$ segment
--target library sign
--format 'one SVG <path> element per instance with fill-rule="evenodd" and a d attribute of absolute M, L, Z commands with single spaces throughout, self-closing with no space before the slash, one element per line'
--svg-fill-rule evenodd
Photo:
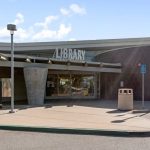
<path fill-rule="evenodd" d="M 74 49 L 68 48 L 56 48 L 54 53 L 53 58 L 55 58 L 61 60 L 71 60 L 84 61 L 85 59 L 85 50 Z"/>

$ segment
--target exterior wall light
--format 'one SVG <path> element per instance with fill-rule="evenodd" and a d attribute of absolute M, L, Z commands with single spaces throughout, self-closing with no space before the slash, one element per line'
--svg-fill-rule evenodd
<path fill-rule="evenodd" d="M 88 64 L 85 60 L 85 67 L 89 66 L 88 65 Z"/>
<path fill-rule="evenodd" d="M 6 62 L 7 58 L 3 56 L 0 56 L 1 61 L 2 60 L 5 60 Z"/>
<path fill-rule="evenodd" d="M 26 62 L 29 62 L 30 64 L 31 60 L 30 58 L 26 58 Z"/>
<path fill-rule="evenodd" d="M 48 64 L 52 64 L 52 62 L 49 58 L 48 63 Z"/>
<path fill-rule="evenodd" d="M 100 67 L 103 67 L 103 63 L 100 63 Z"/>

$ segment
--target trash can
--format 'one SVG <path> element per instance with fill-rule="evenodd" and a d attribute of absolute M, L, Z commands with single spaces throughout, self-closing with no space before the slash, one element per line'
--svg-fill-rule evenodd
<path fill-rule="evenodd" d="M 118 89 L 118 109 L 121 110 L 132 110 L 133 108 L 133 89 L 125 88 L 120 88 L 122 89 Z"/>

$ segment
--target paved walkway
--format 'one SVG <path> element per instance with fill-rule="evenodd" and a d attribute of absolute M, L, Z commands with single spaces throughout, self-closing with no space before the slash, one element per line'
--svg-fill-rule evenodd
<path fill-rule="evenodd" d="M 126 131 L 134 131 L 138 132 L 145 131 L 150 131 L 150 102 L 145 102 L 146 109 L 141 109 L 141 102 L 134 102 L 134 111 L 121 111 L 117 110 L 117 101 L 113 101 L 87 100 L 79 101 L 71 100 L 65 101 L 55 101 L 40 107 L 36 107 L 25 105 L 18 105 L 15 109 L 15 113 L 9 113 L 10 107 L 4 106 L 2 110 L 0 110 L 0 125 L 26 126 L 34 127 L 63 128 L 89 129 L 100 130 Z"/>

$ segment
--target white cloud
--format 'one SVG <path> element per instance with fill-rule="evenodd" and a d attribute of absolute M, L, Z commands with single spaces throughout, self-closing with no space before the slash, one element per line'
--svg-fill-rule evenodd
<path fill-rule="evenodd" d="M 46 18 L 45 16 L 44 22 L 38 22 L 34 24 L 35 26 L 44 27 L 42 28 L 47 29 L 50 24 L 54 21 L 58 19 L 58 16 L 47 16 Z"/>
<path fill-rule="evenodd" d="M 70 8 L 74 13 L 82 15 L 86 14 L 86 12 L 85 8 L 80 7 L 78 4 L 72 4 L 71 3 Z"/>
<path fill-rule="evenodd" d="M 40 31 L 39 32 L 34 34 L 32 38 L 32 39 L 36 41 L 39 40 L 48 39 L 54 37 L 56 35 L 56 31 L 53 31 L 49 29 L 44 29 Z"/>
<path fill-rule="evenodd" d="M 44 40 L 57 39 L 55 40 L 60 39 L 61 39 L 65 36 L 70 33 L 72 29 L 71 26 L 71 25 L 60 24 L 57 30 L 56 28 L 55 30 L 51 28 L 50 27 L 51 24 L 58 19 L 58 16 L 49 16 L 45 18 L 43 22 L 39 22 L 34 24 L 35 27 L 41 27 L 41 29 L 37 31 L 37 32 L 33 34 L 32 39 L 33 40 L 37 40 L 35 41 L 42 40 L 42 41 Z"/>
<path fill-rule="evenodd" d="M 14 35 L 15 41 L 17 38 L 17 41 L 23 41 L 27 39 L 30 35 L 31 34 L 27 31 L 29 30 L 22 29 L 21 27 L 16 29 L 18 30 L 16 31 L 15 31 Z M 8 31 L 6 27 L 2 27 L 1 29 L 0 27 L 0 37 L 1 41 L 8 41 L 10 38 L 10 31 Z M 11 22 L 14 24 L 18 25 L 24 23 L 24 17 L 21 13 L 17 13 L 16 15 L 16 19 L 13 21 Z"/>
<path fill-rule="evenodd" d="M 32 33 L 28 30 L 25 30 L 21 28 L 18 28 L 16 33 L 15 31 L 15 37 L 14 35 L 15 39 L 19 42 L 22 42 L 29 38 L 31 34 Z"/>
<path fill-rule="evenodd" d="M 4 28 L 0 28 L 0 38 L 3 37 L 5 38 L 9 36 L 10 34 L 10 33 L 5 26 Z"/>
<path fill-rule="evenodd" d="M 1 27 L 0 30 L 0 37 L 1 41 L 8 41 L 6 40 L 10 39 L 10 31 L 8 31 L 6 27 Z M 27 36 L 27 32 L 21 28 L 17 29 L 17 32 L 15 32 L 15 39 L 17 36 L 19 40 L 20 39 L 24 40 Z M 16 15 L 16 19 L 12 22 L 17 25 L 20 24 L 24 22 L 24 17 L 21 13 L 17 13 Z"/>
<path fill-rule="evenodd" d="M 67 25 L 67 24 L 59 22 L 61 21 L 59 17 L 57 16 L 48 16 L 43 19 L 43 21 L 35 23 L 29 27 L 27 28 L 20 27 L 20 24 L 22 24 L 25 22 L 24 17 L 21 13 L 18 13 L 17 12 L 16 17 L 13 22 L 13 23 L 17 25 L 17 31 L 15 31 L 14 36 L 14 40 L 15 42 L 40 41 L 41 41 L 60 40 L 67 36 L 72 30 L 72 28 L 71 24 Z M 0 42 L 6 42 L 10 41 L 10 33 L 7 29 L 6 27 L 0 27 Z M 57 21 L 58 19 L 59 23 L 55 21 Z M 53 24 L 53 26 L 50 25 Z"/>
<path fill-rule="evenodd" d="M 59 38 L 61 38 L 70 33 L 72 29 L 71 26 L 72 25 L 66 26 L 64 25 L 66 24 L 60 24 L 59 31 L 58 29 L 57 36 Z"/>
<path fill-rule="evenodd" d="M 60 11 L 62 15 L 67 16 L 70 14 L 70 11 L 64 8 L 61 8 Z"/>
<path fill-rule="evenodd" d="M 41 41 L 60 40 L 69 35 L 69 34 L 72 30 L 72 28 L 71 24 L 62 23 L 61 20 L 61 18 L 57 15 L 50 15 L 44 18 L 43 21 L 36 22 L 31 25 L 27 28 L 24 28 L 19 25 L 24 25 L 25 21 L 24 16 L 22 13 L 18 12 L 16 15 L 15 19 L 12 22 L 12 23 L 17 25 L 17 30 L 14 35 L 15 41 L 15 42 L 40 41 Z M 60 13 L 65 16 L 71 16 L 75 14 L 82 15 L 86 14 L 86 12 L 85 8 L 82 7 L 77 4 L 72 4 L 66 9 L 67 8 L 62 8 L 60 9 Z M 0 27 L 0 42 L 4 41 L 4 42 L 8 41 L 6 42 L 10 41 L 10 33 L 5 26 L 4 27 Z M 73 38 L 69 40 L 75 40 L 77 39 Z"/>
<path fill-rule="evenodd" d="M 59 28 L 57 29 L 59 30 L 44 29 L 35 34 L 32 39 L 37 41 L 38 40 L 43 40 L 41 41 L 48 39 L 54 39 L 52 40 L 57 39 L 61 39 L 71 32 L 72 28 L 71 29 L 71 25 L 67 26 L 64 24 L 60 24 Z"/>
<path fill-rule="evenodd" d="M 77 4 L 71 4 L 68 9 L 62 8 L 60 10 L 61 14 L 65 16 L 70 16 L 68 15 L 74 14 L 85 15 L 86 13 L 86 9 L 85 8 L 80 6 Z"/>
<path fill-rule="evenodd" d="M 13 23 L 17 25 L 23 23 L 24 23 L 24 17 L 21 13 L 17 13 L 15 21 Z"/>

